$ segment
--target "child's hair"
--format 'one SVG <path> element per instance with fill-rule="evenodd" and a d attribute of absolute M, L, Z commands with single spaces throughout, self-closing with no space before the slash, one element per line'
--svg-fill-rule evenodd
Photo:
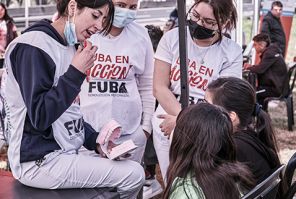
<path fill-rule="evenodd" d="M 174 131 L 172 143 L 170 150 L 170 164 L 168 170 L 168 184 L 164 192 L 164 198 L 167 199 L 174 190 L 173 182 L 178 177 L 184 179 L 192 174 L 192 180 L 195 180 L 202 189 L 207 199 L 228 198 L 239 198 L 240 193 L 237 187 L 239 181 L 246 187 L 250 187 L 252 184 L 251 175 L 246 166 L 235 161 L 236 156 L 234 143 L 232 139 L 232 123 L 227 112 L 217 106 L 206 103 L 198 103 L 198 104 L 190 106 L 182 111 L 177 118 L 176 126 Z M 189 197 L 185 190 L 185 194 Z"/>
<path fill-rule="evenodd" d="M 149 25 L 144 26 L 148 29 L 148 33 L 150 37 L 152 44 L 154 52 L 156 51 L 158 44 L 160 40 L 163 35 L 163 31 L 161 30 L 159 26 Z"/>
<path fill-rule="evenodd" d="M 253 37 L 253 41 L 256 42 L 262 42 L 260 41 L 266 42 L 266 47 L 268 47 L 270 45 L 271 41 L 269 35 L 265 33 L 260 33 L 258 34 Z"/>
<path fill-rule="evenodd" d="M 253 87 L 246 81 L 238 78 L 232 77 L 222 77 L 210 83 L 207 89 L 211 96 L 213 104 L 221 106 L 227 110 L 228 112 L 232 111 L 236 113 L 239 119 L 238 131 L 245 129 L 251 129 L 257 133 L 260 140 L 268 147 L 272 149 L 275 154 L 277 153 L 278 149 L 276 140 L 272 126 L 270 118 L 266 112 L 264 112 L 256 102 L 256 93 Z"/>
<path fill-rule="evenodd" d="M 224 108 L 229 112 L 233 111 L 236 113 L 239 119 L 239 123 L 236 131 L 241 131 L 245 129 L 250 130 L 256 133 L 261 142 L 265 144 L 269 150 L 270 156 L 266 158 L 268 158 L 268 162 L 273 169 L 274 169 L 281 165 L 278 155 L 277 156 L 278 148 L 277 143 L 274 132 L 269 115 L 264 111 L 262 110 L 260 105 L 256 101 L 256 93 L 252 85 L 245 80 L 233 77 L 221 77 L 216 80 L 212 81 L 208 86 L 207 91 L 211 97 L 213 104 L 218 105 Z M 284 192 L 286 188 L 286 184 L 282 183 L 280 192 Z"/>

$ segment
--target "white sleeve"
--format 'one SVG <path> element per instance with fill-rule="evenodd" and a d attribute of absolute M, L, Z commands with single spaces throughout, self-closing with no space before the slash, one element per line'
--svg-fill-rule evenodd
<path fill-rule="evenodd" d="M 143 112 L 142 115 L 142 124 L 143 130 L 144 130 L 151 134 L 152 128 L 152 126 L 151 121 L 154 110 L 155 104 L 155 98 L 153 97 L 153 93 L 152 89 L 153 89 L 152 85 L 154 65 L 153 60 L 153 53 L 154 55 L 152 44 L 149 39 L 149 42 L 146 42 L 145 67 L 142 75 L 138 76 L 138 88 L 142 103 Z"/>
<path fill-rule="evenodd" d="M 154 57 L 157 59 L 171 64 L 173 60 L 173 52 L 171 48 L 171 43 L 170 39 L 169 39 L 172 34 L 171 35 L 169 31 L 168 33 L 164 34 L 161 39 L 159 43 Z"/>
<path fill-rule="evenodd" d="M 220 72 L 220 76 L 224 76 L 225 77 L 230 76 L 240 78 L 242 78 L 243 60 L 242 50 L 241 50 L 236 49 L 231 52 L 234 53 L 231 59 L 229 59 L 229 61 L 223 65 L 221 70 Z"/>

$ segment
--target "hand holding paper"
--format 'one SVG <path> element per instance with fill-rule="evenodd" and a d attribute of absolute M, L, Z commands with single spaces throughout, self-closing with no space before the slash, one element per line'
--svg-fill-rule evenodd
<path fill-rule="evenodd" d="M 121 133 L 121 127 L 119 123 L 112 119 L 111 121 L 104 125 L 98 137 L 98 142 L 100 145 L 103 153 L 110 159 L 114 159 L 118 157 L 123 156 L 137 147 L 133 142 L 132 140 L 128 140 L 118 145 L 114 144 L 115 141 L 120 137 Z"/>

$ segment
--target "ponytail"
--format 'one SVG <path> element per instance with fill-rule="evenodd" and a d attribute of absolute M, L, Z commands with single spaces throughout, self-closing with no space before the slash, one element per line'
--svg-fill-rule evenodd
<path fill-rule="evenodd" d="M 262 143 L 263 143 L 268 147 L 274 151 L 276 153 L 278 152 L 278 148 L 275 135 L 274 130 L 272 126 L 270 117 L 269 116 L 266 112 L 261 109 L 261 104 L 259 109 L 258 107 L 258 104 L 256 104 L 254 110 L 255 114 L 256 112 L 255 119 L 255 132 L 257 132 L 258 136 Z"/>

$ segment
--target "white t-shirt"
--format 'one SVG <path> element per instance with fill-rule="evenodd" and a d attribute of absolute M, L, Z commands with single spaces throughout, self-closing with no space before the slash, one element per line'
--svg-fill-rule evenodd
<path fill-rule="evenodd" d="M 98 34 L 92 36 L 90 40 L 93 44 L 98 46 L 97 57 L 93 67 L 88 71 L 86 79 L 82 86 L 80 97 L 81 108 L 85 120 L 93 126 L 96 131 L 100 131 L 103 125 L 113 118 L 122 126 L 122 134 L 132 134 L 141 124 L 144 130 L 151 133 L 151 119 L 154 109 L 154 100 L 152 90 L 153 62 L 153 48 L 147 30 L 143 27 L 133 21 L 123 29 L 120 35 L 111 38 L 107 36 L 105 37 Z"/>
<path fill-rule="evenodd" d="M 242 55 L 242 48 L 232 40 L 225 37 L 223 37 L 221 43 L 216 43 L 209 47 L 201 47 L 194 43 L 188 29 L 187 34 L 187 42 L 188 64 L 189 93 L 190 96 L 194 98 L 195 102 L 199 98 L 203 98 L 208 85 L 212 81 L 222 76 L 232 76 L 240 78 L 242 77 L 242 64 L 243 60 Z M 170 78 L 171 86 L 170 88 L 173 93 L 179 95 L 181 94 L 180 83 L 180 72 L 178 28 L 175 28 L 165 34 L 162 38 L 158 46 L 155 56 L 155 58 L 168 63 L 171 64 L 171 73 Z"/>
<path fill-rule="evenodd" d="M 242 66 L 243 62 L 242 53 L 242 48 L 232 40 L 224 37 L 220 43 L 216 43 L 209 47 L 201 47 L 195 44 L 192 39 L 189 31 L 187 28 L 187 42 L 188 64 L 189 95 L 189 100 L 196 103 L 199 98 L 204 98 L 205 92 L 210 82 L 222 76 L 232 76 L 240 78 L 242 77 Z M 178 28 L 175 28 L 165 34 L 160 41 L 154 58 L 171 64 L 170 84 L 170 90 L 176 95 L 178 100 L 181 93 L 180 80 L 179 41 Z M 160 129 L 159 126 L 163 120 L 158 118 L 157 115 L 166 113 L 162 106 L 159 105 L 153 116 L 152 122 L 154 133 L 163 134 Z M 161 136 L 165 143 L 169 142 L 165 136 Z"/>

